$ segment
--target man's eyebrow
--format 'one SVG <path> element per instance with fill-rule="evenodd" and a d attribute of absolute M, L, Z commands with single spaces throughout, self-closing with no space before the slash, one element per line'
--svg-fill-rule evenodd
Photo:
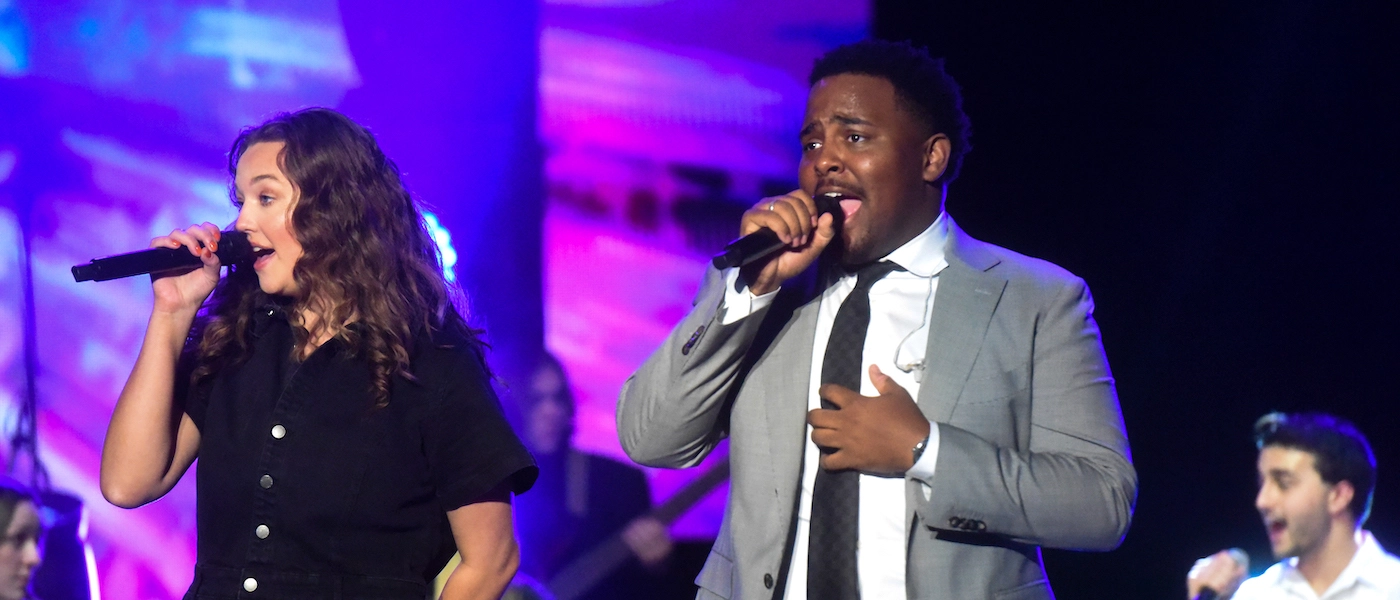
<path fill-rule="evenodd" d="M 830 120 L 843 125 L 874 125 L 870 121 L 857 117 L 839 114 L 831 117 Z M 803 127 L 799 134 L 805 136 L 811 133 L 814 129 L 820 125 L 820 120 L 813 120 Z"/>

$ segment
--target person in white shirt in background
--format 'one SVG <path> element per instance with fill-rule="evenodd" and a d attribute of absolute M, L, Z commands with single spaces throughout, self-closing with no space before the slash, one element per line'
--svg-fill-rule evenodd
<path fill-rule="evenodd" d="M 1300 599 L 1315 600 L 1400 600 L 1400 559 L 1384 551 L 1371 533 L 1361 528 L 1370 512 L 1376 473 L 1375 459 L 1368 441 L 1353 424 L 1341 418 L 1319 413 L 1294 414 L 1270 413 L 1255 424 L 1260 488 L 1256 500 L 1277 563 L 1259 576 L 1245 581 L 1246 569 L 1226 550 L 1198 561 L 1187 577 L 1188 597 L 1245 600 Z"/>

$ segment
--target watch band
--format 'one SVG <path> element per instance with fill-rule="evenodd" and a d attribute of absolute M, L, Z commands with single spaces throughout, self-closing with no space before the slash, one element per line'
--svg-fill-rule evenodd
<path fill-rule="evenodd" d="M 917 464 L 922 456 L 929 441 L 929 437 L 926 437 L 917 443 L 912 450 L 913 464 Z"/>

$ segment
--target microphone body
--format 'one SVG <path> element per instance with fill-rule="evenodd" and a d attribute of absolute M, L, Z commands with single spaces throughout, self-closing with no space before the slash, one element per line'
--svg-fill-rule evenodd
<path fill-rule="evenodd" d="M 716 268 L 742 267 L 769 256 L 785 247 L 776 233 L 767 228 L 762 228 L 757 231 L 741 237 L 728 244 L 721 252 L 713 256 L 712 263 Z M 828 213 L 840 213 L 839 201 L 833 197 L 824 195 L 814 198 L 818 211 L 818 215 Z"/>
<path fill-rule="evenodd" d="M 1241 566 L 1244 571 L 1248 573 L 1250 561 L 1248 555 L 1243 549 L 1237 548 L 1230 548 L 1226 552 L 1231 559 L 1236 563 Z M 1219 600 L 1220 596 L 1218 591 L 1209 587 L 1203 587 L 1192 600 Z"/>
<path fill-rule="evenodd" d="M 174 248 L 155 248 L 94 259 L 88 263 L 73 266 L 71 270 L 76 282 L 89 281 L 102 281 L 171 270 L 194 268 L 203 264 L 200 258 L 191 254 L 186 247 Z M 253 251 L 245 233 L 237 231 L 222 231 L 215 254 L 225 266 L 253 259 Z"/>

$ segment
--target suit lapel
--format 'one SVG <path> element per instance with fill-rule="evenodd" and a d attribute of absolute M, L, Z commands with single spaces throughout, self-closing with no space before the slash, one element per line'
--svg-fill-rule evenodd
<path fill-rule="evenodd" d="M 772 475 L 778 498 L 795 498 L 801 477 L 806 438 L 806 413 L 819 299 L 817 279 L 814 272 L 811 277 L 792 289 L 792 293 L 775 299 L 773 309 L 791 315 L 771 314 L 772 326 L 782 324 L 767 354 L 755 368 L 765 371 L 755 379 L 765 384 L 762 401 L 766 420 L 764 430 L 774 433 L 769 439 Z"/>
<path fill-rule="evenodd" d="M 949 265 L 940 276 L 930 323 L 930 329 L 925 356 L 926 380 L 921 384 L 918 402 L 925 415 L 936 422 L 946 422 L 951 416 L 975 359 L 979 353 L 988 325 L 1005 289 L 1007 280 L 989 271 L 1001 260 L 987 250 L 984 244 L 964 234 L 950 218 L 948 243 L 945 252 Z"/>

